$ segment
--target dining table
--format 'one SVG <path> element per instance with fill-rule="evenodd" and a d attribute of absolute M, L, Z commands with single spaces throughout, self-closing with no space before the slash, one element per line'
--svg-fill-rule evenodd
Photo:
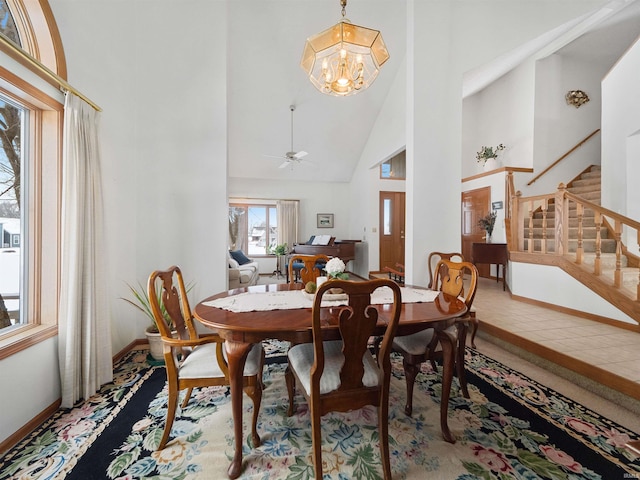
<path fill-rule="evenodd" d="M 294 344 L 312 342 L 312 310 L 313 296 L 304 291 L 304 285 L 298 283 L 259 285 L 225 291 L 204 299 L 196 305 L 193 311 L 195 317 L 205 326 L 214 330 L 224 339 L 228 362 L 234 434 L 234 456 L 227 471 L 229 479 L 236 479 L 242 473 L 243 423 L 243 376 L 245 361 L 252 345 L 268 339 L 276 339 Z M 419 287 L 401 286 L 401 293 L 403 302 L 396 336 L 407 335 L 432 327 L 442 347 L 443 363 L 440 420 L 442 434 L 445 441 L 455 444 L 455 439 L 448 427 L 448 405 L 454 369 L 456 349 L 456 336 L 448 328 L 454 324 L 456 318 L 465 314 L 467 310 L 464 301 L 457 297 Z M 325 302 L 323 297 L 321 320 L 327 340 L 338 338 L 338 316 L 342 305 L 347 304 L 342 299 Z M 372 302 L 378 311 L 378 328 L 381 335 L 389 320 L 391 311 L 391 297 L 386 297 L 382 294 L 374 298 L 379 289 L 372 296 Z M 260 438 L 253 439 L 254 448 L 259 446 Z"/>

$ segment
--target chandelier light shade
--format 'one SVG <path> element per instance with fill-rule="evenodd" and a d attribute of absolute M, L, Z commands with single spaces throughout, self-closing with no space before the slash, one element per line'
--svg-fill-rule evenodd
<path fill-rule="evenodd" d="M 388 60 L 389 55 L 380 31 L 352 24 L 345 16 L 345 12 L 347 0 L 341 0 L 343 18 L 340 22 L 326 30 L 310 37 L 306 41 L 301 62 L 301 66 L 317 89 L 323 93 L 335 96 L 346 96 L 354 94 L 369 87 L 376 78 L 382 65 Z"/>

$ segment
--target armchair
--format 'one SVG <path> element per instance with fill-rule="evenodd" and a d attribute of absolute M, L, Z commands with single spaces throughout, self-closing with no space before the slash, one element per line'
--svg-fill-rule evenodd
<path fill-rule="evenodd" d="M 252 260 L 245 256 L 241 250 L 228 252 L 228 288 L 232 289 L 256 285 L 259 278 L 259 265 L 257 261 Z"/>

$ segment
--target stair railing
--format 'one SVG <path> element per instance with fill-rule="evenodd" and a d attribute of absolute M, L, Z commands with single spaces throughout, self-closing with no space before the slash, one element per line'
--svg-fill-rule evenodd
<path fill-rule="evenodd" d="M 626 251 L 622 238 L 631 239 L 631 234 L 635 232 L 635 248 L 640 248 L 640 222 L 634 220 L 586 200 L 567 191 L 565 184 L 560 184 L 557 193 L 524 197 L 518 191 L 511 199 L 510 227 L 513 241 L 510 246 L 510 254 L 530 254 L 563 257 L 598 278 L 603 279 L 602 258 L 602 228 L 604 222 L 612 226 L 615 248 L 615 267 L 611 284 L 617 289 L 622 289 L 623 283 L 629 285 L 625 290 L 631 293 L 634 301 L 639 303 L 640 295 L 640 267 L 633 279 L 625 282 L 623 278 L 622 265 L 622 254 Z M 595 236 L 593 248 L 595 255 L 593 268 L 589 268 L 585 263 L 585 242 L 592 240 L 584 238 L 584 228 L 585 214 L 588 210 L 593 212 L 595 227 Z M 570 213 L 575 209 L 578 226 L 570 228 Z M 542 227 L 535 227 L 534 220 L 536 212 L 542 212 Z M 554 223 L 552 227 L 549 217 L 550 209 L 553 209 Z M 544 259 L 539 258 L 536 263 L 545 263 Z M 535 230 L 539 230 L 540 236 L 534 236 Z M 633 310 L 640 309 L 640 303 Z"/>
<path fill-rule="evenodd" d="M 540 172 L 540 173 L 527 183 L 528 186 L 530 186 L 534 183 L 540 178 L 566 158 L 589 140 L 599 132 L 600 132 L 600 129 L 597 129 L 591 133 L 560 157 L 550 165 Z"/>

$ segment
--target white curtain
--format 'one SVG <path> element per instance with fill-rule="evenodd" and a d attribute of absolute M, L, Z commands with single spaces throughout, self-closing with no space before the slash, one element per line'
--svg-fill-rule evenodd
<path fill-rule="evenodd" d="M 62 248 L 61 289 L 59 305 L 59 359 L 62 393 L 62 407 L 68 408 L 80 399 L 87 399 L 97 391 L 101 385 L 113 379 L 112 362 L 110 318 L 107 299 L 105 250 L 102 246 L 103 232 L 103 212 L 98 134 L 99 113 L 77 96 L 67 92 L 65 103 L 63 142 L 62 219 Z"/>
<path fill-rule="evenodd" d="M 277 244 L 282 244 L 286 243 L 289 251 L 293 248 L 298 239 L 299 217 L 299 201 L 295 200 L 277 200 L 277 217 L 278 227 Z"/>

